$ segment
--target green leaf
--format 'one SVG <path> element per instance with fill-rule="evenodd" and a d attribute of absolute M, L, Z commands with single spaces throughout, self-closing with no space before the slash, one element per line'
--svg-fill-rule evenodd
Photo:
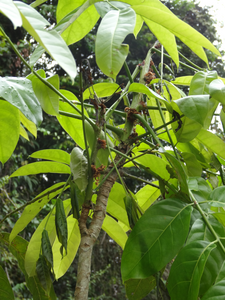
<path fill-rule="evenodd" d="M 77 74 L 76 68 L 76 64 L 71 52 L 62 38 L 55 30 L 46 30 L 46 27 L 50 26 L 50 23 L 39 14 L 35 9 L 28 5 L 22 2 L 16 1 L 15 2 L 21 14 L 23 22 L 23 27 L 34 37 L 36 41 L 40 43 L 50 55 L 54 59 L 55 59 L 64 70 L 68 73 L 71 78 L 72 82 Z"/>
<path fill-rule="evenodd" d="M 214 134 L 204 129 L 201 129 L 201 130 L 197 136 L 196 139 L 200 142 L 215 153 L 219 155 L 220 157 L 225 159 L 225 146 L 224 141 Z"/>
<path fill-rule="evenodd" d="M 19 138 L 20 132 L 20 120 L 19 113 L 18 109 L 6 101 L 0 100 L 0 160 L 3 164 L 9 159 L 13 152 L 17 144 Z"/>
<path fill-rule="evenodd" d="M 14 294 L 12 288 L 10 284 L 7 276 L 4 271 L 2 267 L 0 265 L 0 299 L 3 300 L 14 300 Z"/>
<path fill-rule="evenodd" d="M 28 275 L 29 276 L 33 276 L 35 275 L 36 263 L 39 257 L 39 255 L 41 247 L 41 239 L 43 230 L 45 229 L 48 231 L 49 239 L 52 246 L 54 242 L 56 237 L 55 218 L 55 209 L 54 207 L 53 211 L 48 214 L 39 225 L 38 227 L 32 236 L 27 249 L 25 259 L 25 268 Z M 71 204 L 70 199 L 66 199 L 68 200 L 63 201 L 64 211 L 67 216 L 71 209 Z M 53 253 L 53 261 L 55 267 L 54 255 L 54 251 Z M 14 243 L 15 239 L 11 242 Z"/>
<path fill-rule="evenodd" d="M 42 108 L 47 114 L 56 116 L 57 114 L 58 116 L 59 104 L 59 96 L 51 89 L 38 78 L 34 75 L 31 80 L 32 82 L 32 86 L 36 96 L 38 99 L 40 103 Z M 39 75 L 52 85 L 58 90 L 59 88 L 59 79 L 58 75 L 54 75 L 46 79 L 46 76 L 44 71 L 39 69 L 38 73 Z"/>
<path fill-rule="evenodd" d="M 216 79 L 211 82 L 209 86 L 209 92 L 211 97 L 212 97 L 223 104 L 224 106 L 225 104 L 225 86 L 222 80 L 218 79 Z"/>
<path fill-rule="evenodd" d="M 1 0 L 1 4 L 0 11 L 1 12 L 11 20 L 14 25 L 14 29 L 16 29 L 18 27 L 22 26 L 22 20 L 19 12 L 17 8 L 12 0 Z"/>
<path fill-rule="evenodd" d="M 39 58 L 44 54 L 45 50 L 41 45 L 38 45 L 37 47 L 31 55 L 30 58 L 29 64 L 32 68 L 33 67 Z"/>
<path fill-rule="evenodd" d="M 210 108 L 209 101 L 209 96 L 207 95 L 200 95 L 196 96 L 190 96 L 182 98 L 171 103 L 173 107 L 174 102 L 179 108 L 182 113 L 190 119 L 195 121 L 204 126 L 205 119 L 207 115 Z"/>
<path fill-rule="evenodd" d="M 48 295 L 50 292 L 50 291 L 52 283 L 50 275 L 50 271 L 49 270 L 44 256 L 42 255 L 40 255 L 36 265 L 36 270 L 37 276 L 41 284 L 47 293 Z"/>
<path fill-rule="evenodd" d="M 47 162 L 43 161 L 45 162 L 37 162 L 25 165 L 26 166 L 23 166 L 14 172 L 10 177 L 22 176 L 38 174 L 43 173 L 55 173 L 70 174 L 70 170 L 69 166 L 66 165 L 61 163 L 53 162 Z"/>
<path fill-rule="evenodd" d="M 213 215 L 225 228 L 225 212 L 217 212 L 219 213 L 214 213 Z"/>
<path fill-rule="evenodd" d="M 198 134 L 201 131 L 202 125 L 195 121 L 188 118 L 189 117 L 185 117 L 180 120 L 181 124 L 181 128 L 178 123 L 178 122 L 172 124 L 172 127 L 175 132 L 176 136 L 178 142 L 182 143 L 186 143 L 192 141 Z"/>
<path fill-rule="evenodd" d="M 197 299 L 199 291 L 200 283 L 201 278 L 205 267 L 206 262 L 209 256 L 211 251 L 216 247 L 215 244 L 211 244 L 205 241 L 196 241 L 186 245 L 178 254 L 171 268 L 167 287 L 172 300 L 182 299 L 183 300 L 190 300 Z"/>
<path fill-rule="evenodd" d="M 71 202 L 73 217 L 77 219 L 78 220 L 80 216 L 80 211 L 79 213 L 82 204 L 84 203 L 85 198 L 85 194 L 84 192 L 82 193 L 75 182 L 72 179 L 70 182 L 70 190 Z"/>
<path fill-rule="evenodd" d="M 172 260 L 184 243 L 188 234 L 192 207 L 183 203 L 178 199 L 173 198 L 161 201 L 149 208 L 139 220 L 130 234 L 123 253 L 121 267 L 122 277 L 124 281 L 126 281 L 132 278 L 142 279 L 150 276 L 161 270 L 168 262 Z"/>
<path fill-rule="evenodd" d="M 99 67 L 104 74 L 115 79 L 117 75 L 122 67 L 125 60 L 128 54 L 129 46 L 122 43 L 125 38 L 129 33 L 133 33 L 135 25 L 136 20 L 136 16 L 134 11 L 130 7 L 122 10 L 112 10 L 107 13 L 102 20 L 97 32 L 95 47 L 96 61 Z"/>
<path fill-rule="evenodd" d="M 76 184 L 82 193 L 86 188 L 88 183 L 88 168 L 87 159 L 84 155 L 82 150 L 80 148 L 76 147 L 74 147 L 71 153 L 70 158 L 70 165 L 71 171 L 73 175 L 73 178 Z"/>
<path fill-rule="evenodd" d="M 56 280 L 63 276 L 66 272 L 74 260 L 76 254 L 80 243 L 81 235 L 80 237 L 80 232 L 77 220 L 73 218 L 73 216 L 72 215 L 67 218 L 68 232 L 67 249 L 67 253 L 62 259 L 60 253 L 60 249 L 61 245 L 58 239 L 55 239 L 55 241 L 52 247 L 53 254 L 54 260 L 54 272 Z"/>
<path fill-rule="evenodd" d="M 143 17 L 143 19 L 146 24 L 149 28 L 151 32 L 155 35 L 160 43 L 164 46 L 166 50 L 169 54 L 177 66 L 179 66 L 179 53 L 178 55 L 176 40 L 174 34 L 164 27 L 151 20 L 147 18 Z"/>
<path fill-rule="evenodd" d="M 53 269 L 53 256 L 52 249 L 48 234 L 47 230 L 44 229 L 42 233 L 41 246 L 42 250 L 42 254 L 47 261 Z"/>
<path fill-rule="evenodd" d="M 135 195 L 138 205 L 145 211 L 148 207 L 149 209 L 150 205 L 154 203 L 157 198 L 161 195 L 160 189 L 154 187 L 150 185 L 146 185 L 138 191 Z M 153 181 L 152 183 L 154 184 L 158 184 L 158 181 Z"/>
<path fill-rule="evenodd" d="M 191 83 L 193 76 L 180 76 L 182 77 L 178 77 L 173 81 L 170 82 L 176 85 L 189 86 Z"/>
<path fill-rule="evenodd" d="M 189 93 L 189 95 L 202 95 L 209 94 L 209 87 L 211 82 L 218 78 L 217 72 L 216 71 L 212 71 L 208 72 L 198 71 L 193 77 L 191 81 Z"/>
<path fill-rule="evenodd" d="M 125 194 L 127 195 L 123 198 L 125 205 L 126 210 L 128 217 L 130 228 L 133 228 L 137 222 L 139 218 L 137 210 L 137 206 L 136 202 L 132 196 L 128 194 Z"/>
<path fill-rule="evenodd" d="M 187 183 L 187 175 L 182 164 L 174 156 L 167 152 L 164 152 L 164 154 L 168 160 L 175 171 L 179 182 L 181 191 L 189 195 L 189 191 Z"/>
<path fill-rule="evenodd" d="M 33 2 L 29 5 L 32 6 L 34 8 L 42 4 L 48 0 L 37 0 Z"/>
<path fill-rule="evenodd" d="M 98 83 L 93 85 L 93 88 L 96 94 L 99 98 L 102 98 L 107 97 L 112 95 L 116 92 L 120 92 L 121 90 L 120 86 L 118 84 L 114 83 L 109 83 L 106 82 L 102 83 Z M 83 99 L 85 100 L 88 99 L 93 98 L 94 94 L 93 96 L 92 89 L 88 88 L 84 91 L 83 95 Z"/>
<path fill-rule="evenodd" d="M 200 284 L 199 296 L 204 295 L 207 290 L 212 286 L 216 279 L 223 269 L 224 255 L 223 251 L 218 243 L 216 243 L 217 247 L 211 252 L 206 263 L 202 276 Z M 215 241 L 215 236 L 211 232 L 204 221 L 201 219 L 197 219 L 192 226 L 192 227 L 187 240 L 187 244 L 197 241 L 202 240 L 209 242 Z M 218 237 L 225 238 L 225 228 L 213 217 L 209 215 L 208 220 L 212 226 L 214 230 L 218 235 Z M 223 239 L 222 242 L 224 244 Z"/>
<path fill-rule="evenodd" d="M 51 284 L 51 290 L 50 295 L 46 295 L 46 294 L 37 277 L 38 276 L 35 276 L 29 277 L 25 269 L 25 256 L 27 249 L 29 243 L 24 239 L 18 236 L 12 241 L 12 243 L 9 242 L 9 233 L 1 233 L 0 236 L 0 243 L 2 243 L 6 246 L 7 246 L 9 250 L 17 260 L 20 268 L 24 275 L 26 280 L 27 286 L 33 297 L 31 298 L 34 300 L 56 300 L 56 298 L 53 287 Z M 37 259 L 38 259 L 40 248 L 38 250 Z M 36 262 L 35 261 L 34 270 L 35 271 Z"/>
<path fill-rule="evenodd" d="M 126 294 L 129 300 L 140 300 L 142 299 L 149 294 L 149 292 L 155 288 L 156 284 L 156 280 L 154 276 L 151 276 L 145 279 L 131 279 L 125 282 Z"/>
<path fill-rule="evenodd" d="M 24 115 L 28 119 L 39 126 L 42 121 L 42 113 L 40 105 L 33 91 L 31 81 L 25 78 L 6 77 L 4 78 L 0 77 L 0 97 L 4 99 L 19 109 Z"/>
<path fill-rule="evenodd" d="M 95 4 L 91 5 L 85 10 L 79 16 L 65 31 L 63 31 L 61 35 L 65 41 L 67 45 L 71 45 L 71 44 L 75 43 L 83 38 L 90 32 L 97 22 L 99 18 L 99 15 L 94 5 Z M 78 9 L 74 9 L 60 21 L 55 29 L 58 31 L 63 29 L 63 28 L 66 24 L 73 16 L 77 10 Z M 77 2 L 79 3 L 79 1 L 77 1 L 74 3 L 77 7 Z"/>
<path fill-rule="evenodd" d="M 187 170 L 188 176 L 201 176 L 202 172 L 202 167 L 200 163 L 198 161 L 195 155 L 191 153 L 186 152 L 182 152 L 182 156 L 185 162 Z"/>
<path fill-rule="evenodd" d="M 32 203 L 26 206 L 21 216 L 17 221 L 13 228 L 9 238 L 10 243 L 16 237 L 18 233 L 22 231 L 29 223 L 41 210 L 46 204 L 58 194 L 62 191 L 63 188 L 65 183 L 61 182 L 56 184 L 45 190 L 33 199 L 38 199 L 33 203 Z M 66 190 L 68 187 L 67 185 Z"/>
<path fill-rule="evenodd" d="M 211 200 L 212 202 L 212 206 L 216 207 L 220 207 L 225 205 L 224 192 L 225 194 L 225 186 L 222 186 L 215 188 L 210 194 L 208 198 L 208 200 Z"/>
<path fill-rule="evenodd" d="M 29 138 L 27 133 L 23 126 L 20 124 L 20 135 L 24 138 L 29 141 Z"/>
<path fill-rule="evenodd" d="M 70 155 L 66 152 L 62 150 L 56 149 L 48 149 L 44 150 L 37 151 L 31 154 L 30 157 L 34 158 L 50 160 L 62 163 L 69 165 L 70 163 Z"/>
<path fill-rule="evenodd" d="M 64 209 L 63 202 L 61 199 L 57 198 L 56 202 L 56 206 L 55 223 L 57 236 L 59 241 L 65 249 L 67 255 L 67 246 L 68 232 L 66 215 Z M 60 251 L 63 258 L 63 248 L 60 248 Z"/>
<path fill-rule="evenodd" d="M 59 22 L 61 20 L 68 14 L 75 9 L 81 6 L 85 1 L 86 0 L 77 0 L 76 2 L 72 0 L 59 0 L 58 2 L 56 14 L 57 22 Z"/>
<path fill-rule="evenodd" d="M 83 130 L 82 121 L 74 118 L 70 118 L 66 116 L 60 115 L 58 115 L 57 118 L 60 124 L 63 128 L 79 146 L 83 149 L 85 149 L 85 146 L 83 134 Z M 72 113 L 80 116 L 80 114 L 73 108 L 67 103 L 60 101 L 59 104 L 59 109 L 62 111 Z M 76 96 L 72 93 L 68 91 L 62 90 L 60 90 L 61 93 L 70 100 L 77 100 Z M 86 110 L 84 115 L 88 116 Z M 80 108 L 80 105 L 76 107 Z"/>
<path fill-rule="evenodd" d="M 137 36 L 141 29 L 143 25 L 143 19 L 140 15 L 136 15 L 136 22 L 134 30 L 133 34 L 134 33 L 135 38 L 137 38 Z"/>
<path fill-rule="evenodd" d="M 209 289 L 201 299 L 202 300 L 210 300 L 223 299 L 225 292 L 225 280 L 223 280 L 218 282 Z"/>
<path fill-rule="evenodd" d="M 35 136 L 36 139 L 37 137 L 37 128 L 35 124 L 31 121 L 26 118 L 21 112 L 22 111 L 19 111 L 20 117 L 20 121 L 24 126 L 25 128 L 26 126 L 27 130 Z"/>
<path fill-rule="evenodd" d="M 102 225 L 102 229 L 123 249 L 124 249 L 127 239 L 128 238 L 126 233 L 116 220 L 108 215 L 107 214 Z"/>

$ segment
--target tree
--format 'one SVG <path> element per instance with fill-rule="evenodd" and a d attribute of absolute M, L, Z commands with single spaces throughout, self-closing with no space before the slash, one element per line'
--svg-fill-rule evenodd
<path fill-rule="evenodd" d="M 2 36 L 31 72 L 26 78 L 1 77 L 1 104 L 0 158 L 3 165 L 8 160 L 14 149 L 20 135 L 27 137 L 24 127 L 34 135 L 42 119 L 42 111 L 53 116 L 74 140 L 76 144 L 70 155 L 65 151 L 57 149 L 40 150 L 31 155 L 37 162 L 25 165 L 13 173 L 11 177 L 45 173 L 68 174 L 66 181 L 56 183 L 22 207 L 23 212 L 10 234 L 0 233 L 1 243 L 8 247 L 18 261 L 34 299 L 56 299 L 51 280 L 52 275 L 57 279 L 64 275 L 79 249 L 79 257 L 75 299 L 87 299 L 90 273 L 90 265 L 93 246 L 102 227 L 124 250 L 121 269 L 128 299 L 141 299 L 157 286 L 158 298 L 170 299 L 209 299 L 210 295 L 216 296 L 224 293 L 223 267 L 225 250 L 224 245 L 223 188 L 224 142 L 208 130 L 216 108 L 223 103 L 224 84 L 215 71 L 208 71 L 195 66 L 191 69 L 197 71 L 194 76 L 178 77 L 172 83 L 165 79 L 169 75 L 163 74 L 164 48 L 177 66 L 179 62 L 175 36 L 181 39 L 202 59 L 207 63 L 204 47 L 219 55 L 218 50 L 204 37 L 188 25 L 177 18 L 159 0 L 140 3 L 135 1 L 89 2 L 59 1 L 57 9 L 57 24 L 54 29 L 34 8 L 45 1 L 36 1 L 30 6 L 23 2 L 2 1 L 1 11 L 17 26 L 23 26 L 40 44 L 32 56 L 29 64 L 18 51 L 5 31 L 1 29 Z M 76 64 L 67 46 L 79 40 L 92 29 L 100 15 L 102 19 L 97 31 L 95 46 L 96 61 L 102 73 L 114 80 L 93 85 L 88 62 L 80 62 L 79 77 L 80 95 L 79 99 L 71 92 L 59 89 L 58 75 L 47 77 L 43 70 L 34 71 L 33 63 L 46 50 L 73 79 L 77 74 Z M 125 37 L 132 32 L 137 36 L 144 20 L 163 46 L 158 43 L 148 51 L 145 61 L 136 67 L 132 75 L 125 61 L 129 50 L 128 45 L 122 44 Z M 131 175 L 125 169 L 131 166 L 141 167 L 144 172 L 151 174 L 155 180 L 147 184 L 135 194 L 128 189 L 123 178 Z M 51 210 L 38 227 L 29 243 L 17 235 L 51 199 Z M 1 298 L 13 300 L 13 294 L 5 272 L 1 269 L 1 277 L 4 283 Z M 121 88 L 116 82 L 116 77 L 124 64 L 129 84 Z M 161 277 L 164 267 L 175 258 L 166 287 Z M 157 70 L 150 56 L 157 51 L 161 51 L 161 67 Z M 190 86 L 188 97 L 176 85 Z M 116 109 L 122 99 L 127 106 L 124 112 Z M 119 93 L 117 100 L 109 106 L 108 102 L 115 93 Z M 124 124 L 116 125 L 114 115 L 120 116 Z M 63 201 L 63 193 L 70 189 L 70 198 Z M 83 78 L 89 83 L 88 89 L 83 90 Z M 3 223 L 14 211 L 3 217 Z M 223 122 L 224 116 L 223 109 L 220 116 Z"/>

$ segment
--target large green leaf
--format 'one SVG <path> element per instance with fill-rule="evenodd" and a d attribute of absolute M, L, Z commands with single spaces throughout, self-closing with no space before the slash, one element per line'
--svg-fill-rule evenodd
<path fill-rule="evenodd" d="M 70 0 L 59 0 L 58 2 L 56 14 L 57 22 L 59 22 L 61 20 L 72 11 L 77 8 L 81 6 L 85 1 L 86 0 L 76 0 L 78 1 Z"/>
<path fill-rule="evenodd" d="M 6 77 L 4 78 L 0 77 L 0 97 L 4 99 L 19 109 L 24 115 L 24 116 L 37 125 L 40 125 L 42 118 L 42 113 L 40 105 L 33 91 L 31 81 L 25 78 Z"/>
<path fill-rule="evenodd" d="M 209 94 L 209 86 L 211 82 L 218 78 L 217 72 L 215 71 L 213 71 L 207 72 L 200 71 L 196 73 L 192 78 L 190 85 L 189 95 L 200 95 Z"/>
<path fill-rule="evenodd" d="M 3 300 L 14 300 L 14 296 L 12 288 L 10 284 L 7 276 L 2 267 L 1 265 L 0 267 L 0 299 Z"/>
<path fill-rule="evenodd" d="M 157 198 L 161 195 L 160 189 L 150 185 L 147 185 L 142 188 L 135 194 L 137 201 L 138 205 L 145 211 L 150 205 L 154 203 Z M 157 184 L 158 184 L 158 181 L 155 181 L 150 183 Z"/>
<path fill-rule="evenodd" d="M 172 300 L 182 299 L 183 300 L 190 300 L 197 299 L 199 291 L 200 283 L 201 278 L 205 267 L 206 262 L 209 256 L 211 251 L 216 247 L 215 244 L 211 244 L 208 242 L 199 240 L 194 242 L 187 244 L 178 254 L 171 268 L 167 287 Z"/>
<path fill-rule="evenodd" d="M 182 113 L 189 118 L 197 122 L 203 126 L 207 115 L 210 108 L 209 101 L 209 96 L 207 95 L 200 95 L 196 96 L 190 96 L 182 98 L 171 103 L 173 107 L 174 102 L 179 108 Z"/>
<path fill-rule="evenodd" d="M 220 156 L 220 157 L 225 159 L 225 146 L 224 141 L 214 134 L 204 129 L 201 129 L 201 130 L 197 136 L 197 140 L 201 142 L 204 145 L 212 151 Z"/>
<path fill-rule="evenodd" d="M 209 289 L 201 299 L 202 300 L 216 300 L 223 299 L 225 294 L 225 280 L 223 280 L 218 282 Z"/>
<path fill-rule="evenodd" d="M 20 118 L 18 109 L 6 101 L 0 100 L 0 160 L 3 164 L 9 159 L 13 152 L 15 148 L 19 138 L 20 132 Z"/>
<path fill-rule="evenodd" d="M 31 298 L 34 300 L 56 300 L 56 298 L 53 287 L 52 285 L 50 295 L 46 295 L 46 294 L 37 277 L 34 273 L 32 277 L 29 277 L 25 269 L 25 256 L 27 249 L 29 243 L 24 239 L 18 236 L 12 241 L 12 243 L 9 242 L 9 233 L 1 233 L 0 236 L 0 243 L 2 243 L 6 246 L 7 246 L 9 250 L 17 260 L 20 268 L 24 275 L 26 280 L 27 286 L 33 297 Z M 40 249 L 38 249 L 39 251 L 40 253 Z"/>
<path fill-rule="evenodd" d="M 36 195 L 37 201 L 26 206 L 20 218 L 19 218 L 14 226 L 9 238 L 10 243 L 14 238 L 15 238 L 17 234 L 23 230 L 29 223 L 40 211 L 49 201 L 62 191 L 62 189 L 65 183 L 61 182 L 56 184 L 45 190 L 37 196 Z"/>
<path fill-rule="evenodd" d="M 1 5 L 0 8 L 0 12 L 1 12 L 11 20 L 14 25 L 14 29 L 16 29 L 16 27 L 18 27 L 22 26 L 22 20 L 19 12 L 17 8 L 13 2 L 12 0 L 2 0 L 0 1 Z"/>
<path fill-rule="evenodd" d="M 97 33 L 95 46 L 96 60 L 99 67 L 104 74 L 115 79 L 117 75 L 122 67 L 125 60 L 128 54 L 129 46 L 122 43 L 125 38 L 128 34 L 133 33 L 135 25 L 136 20 L 136 16 L 134 11 L 130 8 L 126 8 L 121 10 L 112 10 L 107 13 L 102 20 Z"/>
<path fill-rule="evenodd" d="M 179 200 L 174 198 L 161 201 L 150 207 L 138 221 L 130 234 L 123 253 L 122 260 L 121 269 L 123 280 L 126 281 L 132 278 L 142 279 L 150 276 L 161 270 L 177 253 L 185 241 L 189 230 L 190 219 L 192 210 L 191 206 L 186 205 Z"/>
<path fill-rule="evenodd" d="M 43 159 L 49 160 L 62 163 L 69 165 L 70 163 L 70 155 L 66 152 L 62 150 L 56 149 L 48 149 L 44 150 L 37 151 L 31 154 L 30 157 L 34 158 Z"/>
<path fill-rule="evenodd" d="M 63 31 L 61 35 L 67 44 L 68 45 L 75 43 L 80 40 L 84 37 L 90 32 L 97 22 L 100 16 L 99 15 L 94 5 L 91 5 L 79 15 L 73 23 L 64 31 Z M 74 9 L 59 22 L 56 27 L 56 31 L 62 30 L 63 28 L 66 24 L 77 11 L 77 9 Z M 74 1 L 75 7 L 79 1 Z"/>
<path fill-rule="evenodd" d="M 70 158 L 70 165 L 71 171 L 73 175 L 73 178 L 76 184 L 82 193 L 86 188 L 88 183 L 88 168 L 87 159 L 84 155 L 83 151 L 78 147 L 74 147 L 71 153 Z"/>
<path fill-rule="evenodd" d="M 131 279 L 125 282 L 126 293 L 129 300 L 140 300 L 142 299 L 149 294 L 149 293 L 156 285 L 156 280 L 154 276 L 151 276 L 145 279 Z"/>
<path fill-rule="evenodd" d="M 122 249 L 124 249 L 127 239 L 127 235 L 126 233 L 119 224 L 116 220 L 111 217 L 107 215 L 106 216 L 102 225 L 102 229 L 119 245 L 120 245 Z"/>
<path fill-rule="evenodd" d="M 56 173 L 69 174 L 71 173 L 70 168 L 70 167 L 64 164 L 55 162 L 37 162 L 29 164 L 23 166 L 14 172 L 10 177 L 23 176 L 36 174 L 45 173 Z"/>
<path fill-rule="evenodd" d="M 52 115 L 58 115 L 59 105 L 59 96 L 51 89 L 38 78 L 36 76 L 32 76 L 31 80 L 32 82 L 32 86 L 36 96 L 38 99 L 40 103 L 42 108 L 47 114 Z M 46 79 L 46 76 L 44 71 L 42 70 L 38 70 L 38 74 L 43 78 L 49 83 L 54 86 L 58 91 L 59 87 L 59 79 L 58 75 L 54 75 Z"/>
<path fill-rule="evenodd" d="M 23 27 L 34 37 L 36 41 L 40 43 L 45 49 L 69 75 L 73 81 L 77 73 L 75 61 L 70 51 L 65 42 L 59 34 L 54 30 L 46 30 L 46 27 L 50 26 L 50 23 L 39 14 L 35 9 L 28 5 L 22 2 L 16 1 L 15 2 L 21 14 L 23 22 Z"/>
<path fill-rule="evenodd" d="M 199 296 L 202 296 L 212 285 L 215 281 L 218 275 L 221 271 L 223 267 L 224 258 L 224 254 L 218 243 L 216 243 L 217 247 L 211 252 L 206 263 L 202 276 L 200 285 Z M 188 237 L 187 244 L 197 241 L 202 240 L 206 241 L 211 242 L 215 241 L 215 236 L 211 232 L 204 221 L 201 219 L 197 219 L 193 225 L 190 232 Z M 215 218 L 211 216 L 208 220 L 219 237 L 224 238 L 225 236 L 225 229 Z"/>
<path fill-rule="evenodd" d="M 176 136 L 178 142 L 182 143 L 186 143 L 191 141 L 197 136 L 200 131 L 202 127 L 202 125 L 197 122 L 193 120 L 188 118 L 189 117 L 185 117 L 181 119 L 179 120 L 181 121 L 172 124 L 172 127 L 175 132 Z"/>
<path fill-rule="evenodd" d="M 222 80 L 218 79 L 216 79 L 211 82 L 209 86 L 209 92 L 211 97 L 212 97 L 223 104 L 224 106 L 225 104 L 225 86 Z"/>
<path fill-rule="evenodd" d="M 25 268 L 28 275 L 29 276 L 34 276 L 35 274 L 36 267 L 36 263 L 39 257 L 41 246 L 41 239 L 43 230 L 46 229 L 48 233 L 49 239 L 52 246 L 54 242 L 56 237 L 55 218 L 55 209 L 54 207 L 53 211 L 48 214 L 39 225 L 38 227 L 32 236 L 32 237 L 28 245 L 25 258 Z M 64 201 L 63 202 L 65 213 L 67 216 L 71 208 L 71 206 L 70 199 L 68 199 Z M 12 241 L 13 244 L 17 237 Z M 53 262 L 54 260 L 54 252 L 53 254 Z"/>
<path fill-rule="evenodd" d="M 59 238 L 56 238 L 52 247 L 52 250 L 54 259 L 53 263 L 54 267 L 54 272 L 56 280 L 64 275 L 70 266 L 74 259 L 78 249 L 80 242 L 81 237 L 80 236 L 80 232 L 77 219 L 74 219 L 72 215 L 67 218 L 68 232 L 67 249 L 67 253 L 62 259 L 60 251 L 61 244 L 58 239 Z"/>
<path fill-rule="evenodd" d="M 121 90 L 120 86 L 118 84 L 114 83 L 109 83 L 106 82 L 102 83 L 98 83 L 93 85 L 93 87 L 94 91 L 99 98 L 102 98 L 110 96 L 114 94 L 114 92 L 120 92 Z M 88 88 L 84 91 L 83 96 L 83 98 L 84 100 L 89 99 L 94 97 L 92 88 Z"/>

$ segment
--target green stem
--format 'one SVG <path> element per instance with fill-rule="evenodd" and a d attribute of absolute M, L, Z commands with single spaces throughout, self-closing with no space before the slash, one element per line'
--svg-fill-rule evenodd
<path fill-rule="evenodd" d="M 124 67 L 130 82 L 131 83 L 133 83 L 134 82 L 131 74 L 128 66 L 125 60 L 124 65 Z"/>
<path fill-rule="evenodd" d="M 150 182 L 139 177 L 134 176 L 125 172 L 122 172 L 122 176 L 125 177 L 129 178 L 145 183 L 158 189 L 160 189 L 160 187 Z"/>
<path fill-rule="evenodd" d="M 190 60 L 184 56 L 181 52 L 178 51 L 179 55 L 184 59 L 190 64 L 197 69 L 201 71 L 203 71 L 205 70 L 195 64 Z"/>
<path fill-rule="evenodd" d="M 159 110 L 158 107 L 154 106 L 146 106 L 147 109 L 152 110 Z M 161 110 L 166 111 L 168 110 L 164 107 L 161 107 Z"/>
<path fill-rule="evenodd" d="M 188 65 L 182 62 L 180 62 L 180 65 L 184 66 L 196 72 L 196 71 L 200 71 L 199 70 Z M 161 54 L 161 51 L 155 48 L 152 48 L 152 53 L 156 52 Z M 164 56 L 170 59 L 172 59 L 171 56 L 164 53 Z"/>
<path fill-rule="evenodd" d="M 211 232 L 215 238 L 218 242 L 218 243 L 220 246 L 223 252 L 225 253 L 225 249 L 219 237 L 210 223 L 201 207 L 195 198 L 191 191 L 192 190 L 189 190 L 190 196 L 192 201 L 195 205 L 200 214 L 201 214 L 204 221 Z"/>

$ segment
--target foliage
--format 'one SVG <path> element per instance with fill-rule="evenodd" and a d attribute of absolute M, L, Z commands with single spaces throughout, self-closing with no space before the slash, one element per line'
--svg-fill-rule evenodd
<path fill-rule="evenodd" d="M 74 141 L 75 147 L 68 145 L 36 151 L 31 156 L 36 162 L 28 163 L 13 172 L 10 177 L 31 176 L 38 174 L 57 174 L 58 178 L 53 185 L 42 190 L 32 200 L 11 212 L 7 210 L 1 224 L 8 221 L 11 215 L 24 208 L 11 233 L 4 232 L 0 234 L 0 245 L 7 248 L 16 259 L 25 277 L 26 283 L 34 299 L 56 299 L 52 279 L 58 279 L 66 273 L 73 261 L 79 248 L 78 269 L 76 280 L 75 299 L 88 299 L 92 250 L 102 228 L 123 250 L 121 266 L 122 279 L 129 299 L 142 299 L 156 287 L 158 299 L 206 299 L 224 294 L 225 229 L 224 210 L 224 180 L 225 150 L 224 142 L 209 129 L 216 110 L 224 101 L 224 80 L 214 71 L 203 69 L 187 59 L 185 66 L 193 70 L 191 75 L 174 78 L 174 65 L 179 66 L 179 55 L 175 35 L 208 65 L 208 60 L 203 47 L 220 56 L 219 51 L 202 35 L 177 17 L 158 0 L 151 0 L 140 3 L 135 0 L 113 1 L 58 1 L 56 14 L 57 22 L 54 28 L 49 21 L 40 14 L 36 8 L 46 1 L 36 1 L 30 5 L 22 2 L 1 0 L 1 12 L 12 21 L 15 28 L 22 26 L 39 44 L 28 61 L 27 56 L 20 53 L 4 29 L 0 28 L 3 42 L 8 43 L 25 67 L 25 72 L 21 72 L 20 77 L 0 77 L 0 160 L 3 166 L 13 153 L 20 136 L 28 140 L 30 134 L 37 137 L 37 129 L 42 121 L 43 113 L 50 115 Z M 90 32 L 98 20 L 95 44 L 95 58 L 100 71 L 110 78 L 107 82 L 94 83 L 91 74 L 91 68 L 88 60 L 81 61 L 78 69 L 68 46 L 79 41 Z M 132 74 L 126 61 L 129 51 L 129 45 L 124 43 L 124 39 L 131 33 L 138 37 L 144 21 L 159 41 L 146 54 L 145 60 L 136 67 Z M 32 67 L 44 51 L 65 70 L 73 83 L 78 72 L 76 84 L 79 88 L 79 96 L 60 87 L 58 74 L 48 76 L 43 69 L 36 70 Z M 25 229 L 43 208 L 45 216 L 36 229 L 29 242 L 16 235 Z M 0 266 L 2 298 L 7 292 L 13 300 L 13 292 L 4 270 Z M 140 190 L 132 192 L 125 184 L 126 177 L 138 180 L 145 184 Z M 120 86 L 115 82 L 123 65 L 126 72 L 126 86 Z M 154 180 L 149 181 L 128 173 L 131 167 L 137 170 L 141 168 L 145 178 L 150 174 Z M 163 274 L 166 267 L 172 261 L 172 266 L 165 284 Z M 164 56 L 173 61 L 164 75 Z M 152 57 L 157 51 L 161 57 L 159 66 L 154 64 Z M 4 176 L 1 182 L 1 192 L 8 179 Z M 118 109 L 122 100 L 126 106 L 124 111 Z M 95 275 L 91 275 L 91 285 L 96 283 Z M 180 86 L 189 86 L 187 95 Z M 107 275 L 107 268 L 96 275 Z M 221 122 L 225 120 L 221 109 Z M 112 101 L 115 92 L 118 98 Z M 46 4 L 42 12 L 48 11 Z"/>

